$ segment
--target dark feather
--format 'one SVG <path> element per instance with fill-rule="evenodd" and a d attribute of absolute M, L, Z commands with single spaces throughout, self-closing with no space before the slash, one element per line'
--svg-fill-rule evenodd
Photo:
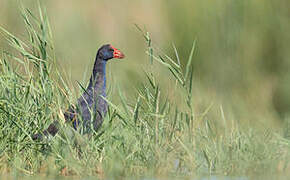
<path fill-rule="evenodd" d="M 83 127 L 83 133 L 88 133 L 93 130 L 95 131 L 102 125 L 103 119 L 107 112 L 108 106 L 106 101 L 101 97 L 106 97 L 106 64 L 108 60 L 113 58 L 115 52 L 113 47 L 109 45 L 103 45 L 98 51 L 95 61 L 92 75 L 88 86 L 80 98 L 78 98 L 76 106 L 71 106 L 65 111 L 64 115 L 66 122 L 71 123 L 76 131 L 79 126 Z M 54 122 L 50 124 L 48 128 L 41 133 L 35 134 L 32 137 L 33 140 L 42 140 L 44 135 L 45 136 L 51 135 L 54 136 L 58 133 L 58 121 L 54 121 Z M 123 58 L 125 55 L 121 54 L 119 58 Z M 119 53 L 121 51 L 117 50 Z"/>

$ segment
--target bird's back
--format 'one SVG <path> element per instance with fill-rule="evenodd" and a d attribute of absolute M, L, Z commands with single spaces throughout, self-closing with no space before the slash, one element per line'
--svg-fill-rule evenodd
<path fill-rule="evenodd" d="M 96 130 L 99 128 L 103 121 L 103 117 L 106 115 L 107 111 L 107 104 L 105 100 L 101 97 L 106 97 L 104 90 L 95 89 L 91 88 L 88 88 L 77 101 L 77 106 L 74 108 L 70 107 L 66 113 L 64 114 L 67 122 L 72 122 L 75 129 L 80 125 L 83 127 L 83 133 L 90 132 L 91 129 Z"/>

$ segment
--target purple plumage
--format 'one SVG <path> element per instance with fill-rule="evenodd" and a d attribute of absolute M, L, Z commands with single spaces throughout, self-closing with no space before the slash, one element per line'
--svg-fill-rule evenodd
<path fill-rule="evenodd" d="M 64 114 L 66 122 L 72 123 L 74 129 L 78 129 L 79 126 L 83 127 L 83 133 L 88 133 L 92 130 L 96 130 L 102 125 L 103 119 L 107 112 L 108 106 L 106 102 L 103 97 L 106 97 L 106 65 L 107 61 L 113 58 L 117 58 L 119 59 L 124 58 L 124 54 L 122 52 L 108 44 L 102 46 L 98 51 L 95 61 L 92 74 L 90 80 L 88 87 L 78 100 L 76 106 L 70 106 L 68 110 Z M 58 132 L 58 121 L 54 121 L 48 128 L 41 133 L 35 134 L 32 137 L 33 140 L 43 140 L 43 135 L 47 136 L 49 134 L 53 136 Z"/>

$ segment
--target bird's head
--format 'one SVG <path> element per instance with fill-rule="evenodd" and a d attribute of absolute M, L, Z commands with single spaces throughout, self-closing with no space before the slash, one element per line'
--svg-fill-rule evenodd
<path fill-rule="evenodd" d="M 125 57 L 125 55 L 119 50 L 115 48 L 111 45 L 109 44 L 105 44 L 107 45 L 103 45 L 98 51 L 98 52 L 97 56 L 103 60 L 107 61 L 113 58 L 116 58 L 121 59 Z"/>

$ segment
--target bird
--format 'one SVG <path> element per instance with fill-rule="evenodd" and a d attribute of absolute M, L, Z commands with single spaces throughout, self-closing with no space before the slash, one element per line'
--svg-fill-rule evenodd
<path fill-rule="evenodd" d="M 81 124 L 83 129 L 82 133 L 90 133 L 92 130 L 97 131 L 102 124 L 104 117 L 106 114 L 108 109 L 108 105 L 104 97 L 106 97 L 106 65 L 109 60 L 114 58 L 121 59 L 125 57 L 123 53 L 109 44 L 105 44 L 98 49 L 93 68 L 92 74 L 90 78 L 89 83 L 87 87 L 83 93 L 77 100 L 76 105 L 71 105 L 64 113 L 65 122 L 70 123 L 76 131 Z M 49 125 L 47 129 L 40 133 L 35 134 L 31 135 L 33 140 L 43 140 L 44 136 L 55 136 L 59 130 L 58 127 L 59 122 L 55 120 Z"/>

